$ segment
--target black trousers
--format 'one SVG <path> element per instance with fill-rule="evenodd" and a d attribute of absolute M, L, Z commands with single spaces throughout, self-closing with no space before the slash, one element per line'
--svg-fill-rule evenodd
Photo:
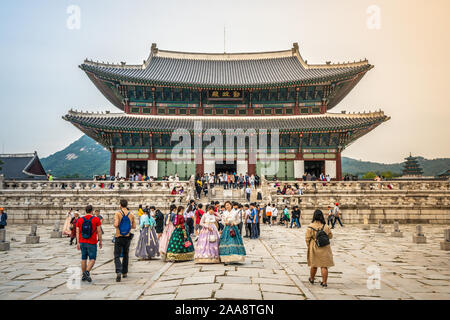
<path fill-rule="evenodd" d="M 124 237 L 120 236 L 122 237 L 117 237 L 115 238 L 114 247 L 114 261 L 115 265 L 116 273 L 126 274 L 128 273 L 129 251 L 131 241 L 130 237 Z M 122 261 L 120 259 L 121 252 L 123 252 L 123 256 Z"/>
<path fill-rule="evenodd" d="M 241 222 L 238 224 L 238 228 L 241 236 L 242 236 L 242 232 L 243 222 Z"/>
<path fill-rule="evenodd" d="M 187 218 L 186 221 L 187 228 L 186 229 L 188 230 L 186 230 L 189 235 L 193 234 L 194 232 L 194 222 L 193 218 Z"/>
<path fill-rule="evenodd" d="M 246 228 L 246 235 L 244 236 L 249 237 L 251 236 L 251 223 L 246 223 L 245 227 L 246 226 L 245 230 Z"/>
<path fill-rule="evenodd" d="M 258 237 L 260 234 L 260 221 L 258 221 L 257 223 L 257 227 Z"/>

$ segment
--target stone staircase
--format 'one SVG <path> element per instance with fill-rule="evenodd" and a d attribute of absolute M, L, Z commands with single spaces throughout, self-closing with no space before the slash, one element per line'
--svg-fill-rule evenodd
<path fill-rule="evenodd" d="M 246 199 L 244 188 L 243 189 L 235 188 L 237 189 L 230 188 L 232 189 L 226 189 L 222 186 L 216 185 L 205 198 L 203 192 L 199 201 L 203 203 L 209 203 L 212 201 L 218 201 L 222 204 L 226 201 L 235 201 L 239 203 L 244 204 L 249 203 Z M 252 189 L 251 197 L 250 198 L 251 202 L 257 202 L 257 194 L 260 189 Z"/>

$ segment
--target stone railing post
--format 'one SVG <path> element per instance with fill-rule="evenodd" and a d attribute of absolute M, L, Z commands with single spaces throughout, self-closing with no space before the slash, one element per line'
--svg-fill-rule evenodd
<path fill-rule="evenodd" d="M 0 251 L 6 251 L 10 250 L 10 244 L 7 240 L 6 242 L 6 229 L 0 229 Z"/>
<path fill-rule="evenodd" d="M 5 178 L 4 180 L 4 175 L 0 175 L 0 190 L 4 189 L 4 182 Z"/>
<path fill-rule="evenodd" d="M 445 229 L 444 232 L 444 241 L 440 243 L 440 246 L 442 250 L 449 251 L 450 249 L 450 229 Z"/>

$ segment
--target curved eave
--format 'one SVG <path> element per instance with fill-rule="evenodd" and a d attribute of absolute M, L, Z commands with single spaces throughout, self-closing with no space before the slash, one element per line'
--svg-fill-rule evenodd
<path fill-rule="evenodd" d="M 186 120 L 192 122 L 201 120 L 208 121 L 215 120 L 215 117 L 193 117 L 187 120 L 183 117 L 157 116 L 142 116 L 140 118 L 148 121 L 155 120 L 168 121 L 172 120 L 174 123 L 173 128 L 167 127 L 163 128 L 150 126 L 135 126 L 136 122 L 132 120 L 139 117 L 123 114 L 116 114 L 109 117 L 102 116 L 96 117 L 96 115 L 71 112 L 63 117 L 63 119 L 70 122 L 81 130 L 86 133 L 91 130 L 109 132 L 151 132 L 155 131 L 162 132 L 170 132 L 181 127 L 181 122 Z M 227 121 L 234 120 L 233 124 L 243 121 L 243 129 L 252 128 L 256 121 L 263 123 L 257 130 L 266 129 L 270 129 L 270 124 L 266 123 L 270 120 L 289 123 L 292 127 L 285 127 L 279 129 L 283 132 L 327 132 L 331 131 L 336 132 L 342 132 L 358 130 L 367 130 L 367 132 L 371 130 L 380 124 L 390 119 L 389 117 L 382 114 L 375 116 L 360 117 L 361 121 L 357 123 L 351 123 L 351 121 L 344 121 L 342 125 L 331 125 L 317 126 L 313 128 L 308 128 L 297 125 L 293 125 L 293 120 L 303 119 L 307 119 L 307 116 L 273 117 L 266 117 L 244 117 L 240 120 L 236 120 L 237 117 L 218 117 L 220 121 Z M 105 124 L 105 122 L 110 122 L 115 116 L 125 124 L 119 125 Z M 312 117 L 312 121 L 319 119 L 318 121 L 325 121 L 333 118 L 333 116 L 325 116 L 321 117 Z M 236 129 L 238 127 L 231 124 L 230 128 Z M 348 120 L 354 119 L 357 117 L 349 117 Z M 273 126 L 274 130 L 279 126 Z M 221 131 L 227 128 L 220 128 Z M 188 130 L 193 131 L 189 127 Z"/>
<path fill-rule="evenodd" d="M 348 71 L 337 74 L 339 75 L 333 76 L 314 77 L 307 79 L 301 79 L 293 81 L 280 82 L 260 83 L 238 84 L 231 84 L 227 85 L 210 83 L 173 82 L 148 79 L 136 77 L 124 76 L 110 72 L 106 72 L 94 65 L 83 63 L 80 67 L 84 72 L 93 74 L 98 78 L 105 80 L 122 82 L 123 83 L 130 83 L 136 85 L 156 86 L 165 87 L 175 87 L 195 89 L 261 89 L 274 88 L 293 87 L 309 85 L 322 85 L 344 80 L 363 74 L 372 68 L 373 66 L 369 64 L 364 64 L 357 67 L 348 68 Z"/>

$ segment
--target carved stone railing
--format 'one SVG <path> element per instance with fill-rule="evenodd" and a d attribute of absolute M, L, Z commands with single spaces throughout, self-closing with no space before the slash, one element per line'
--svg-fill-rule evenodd
<path fill-rule="evenodd" d="M 379 182 L 371 181 L 333 181 L 329 182 L 315 181 L 287 181 L 279 182 L 282 190 L 284 185 L 292 185 L 297 184 L 299 188 L 303 188 L 303 195 L 287 195 L 277 194 L 277 188 L 275 182 L 262 179 L 263 204 L 276 204 L 279 209 L 283 209 L 286 204 L 290 210 L 294 205 L 298 205 L 305 220 L 309 222 L 315 209 L 320 209 L 325 213 L 329 205 L 333 207 L 335 203 L 339 203 L 340 208 L 344 214 L 344 218 L 347 223 L 363 223 L 365 218 L 372 223 L 377 223 L 379 219 L 386 223 L 397 220 L 403 223 L 450 223 L 450 181 L 383 181 Z M 387 186 L 391 183 L 392 189 Z"/>
<path fill-rule="evenodd" d="M 318 193 L 325 192 L 336 192 L 340 193 L 351 192 L 349 193 L 364 191 L 396 191 L 405 192 L 412 191 L 443 192 L 449 192 L 450 188 L 450 181 L 434 180 L 436 181 L 405 181 L 391 180 L 389 181 L 382 181 L 378 182 L 374 181 L 332 181 L 328 182 L 318 181 L 287 181 L 277 182 L 281 185 L 279 189 L 283 189 L 283 186 L 288 185 L 292 187 L 296 184 L 303 189 L 304 194 Z M 267 181 L 269 191 L 272 195 L 277 192 L 276 182 L 271 181 Z M 392 186 L 391 190 L 388 185 Z"/>
<path fill-rule="evenodd" d="M 4 183 L 4 190 L 43 191 L 72 191 L 76 190 L 95 191 L 127 190 L 134 191 L 166 191 L 170 192 L 175 186 L 179 186 L 183 187 L 184 191 L 189 190 L 190 185 L 190 181 L 141 181 L 87 181 L 67 180 L 45 181 L 16 181 L 6 180 Z"/>

